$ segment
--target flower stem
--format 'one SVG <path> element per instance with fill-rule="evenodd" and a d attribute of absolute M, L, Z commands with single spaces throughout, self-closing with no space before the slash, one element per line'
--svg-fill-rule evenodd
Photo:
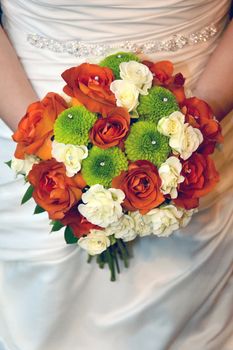
<path fill-rule="evenodd" d="M 88 255 L 87 263 L 90 263 L 93 257 L 94 256 Z"/>
<path fill-rule="evenodd" d="M 128 258 L 128 253 L 125 246 L 123 244 L 121 239 L 118 239 L 117 242 L 118 247 L 122 256 L 124 262 L 124 266 L 127 268 L 129 267 Z"/>
<path fill-rule="evenodd" d="M 117 272 L 120 273 L 119 262 L 118 263 L 117 252 L 116 247 L 114 244 L 112 247 L 112 255 L 114 259 L 116 266 Z"/>
<path fill-rule="evenodd" d="M 97 254 L 97 263 L 98 263 L 100 268 L 103 269 L 105 264 L 104 258 L 103 254 L 99 254 L 98 256 Z"/>
<path fill-rule="evenodd" d="M 108 250 L 107 248 L 106 253 L 106 254 L 108 262 L 109 268 L 111 272 L 111 281 L 115 281 L 116 279 L 115 272 L 115 268 L 113 259 L 112 255 L 109 248 Z"/>

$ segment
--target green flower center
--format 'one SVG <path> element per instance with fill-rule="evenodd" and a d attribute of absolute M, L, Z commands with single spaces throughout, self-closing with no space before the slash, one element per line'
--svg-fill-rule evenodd
<path fill-rule="evenodd" d="M 141 95 L 139 101 L 139 105 L 137 109 L 139 114 L 142 119 L 157 123 L 163 117 L 169 116 L 173 111 L 180 111 L 175 97 L 169 90 L 159 86 L 151 88 L 148 95 Z"/>
<path fill-rule="evenodd" d="M 141 160 L 147 160 L 153 163 L 158 167 L 167 159 L 169 152 L 170 154 L 169 139 L 165 136 L 158 132 L 154 123 L 147 121 L 139 121 L 131 126 L 131 131 L 125 143 L 125 149 L 128 159 L 132 161 Z"/>
<path fill-rule="evenodd" d="M 54 131 L 55 141 L 66 144 L 83 145 L 87 145 L 89 142 L 89 131 L 92 127 L 97 119 L 97 116 L 93 113 L 89 112 L 84 106 L 74 106 L 62 112 L 58 117 L 55 123 L 54 127 Z"/>

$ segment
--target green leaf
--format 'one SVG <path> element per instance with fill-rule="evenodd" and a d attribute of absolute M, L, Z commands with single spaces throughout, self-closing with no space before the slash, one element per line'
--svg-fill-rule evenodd
<path fill-rule="evenodd" d="M 59 221 L 54 221 L 52 222 L 53 228 L 52 226 L 51 232 L 55 232 L 58 231 L 63 227 L 65 226 Z"/>
<path fill-rule="evenodd" d="M 44 209 L 38 205 L 36 205 L 34 212 L 34 214 L 37 214 L 41 213 L 45 211 L 45 209 Z"/>
<path fill-rule="evenodd" d="M 27 202 L 32 196 L 33 192 L 34 189 L 32 185 L 30 185 L 24 195 L 22 199 L 21 204 L 23 204 Z"/>
<path fill-rule="evenodd" d="M 11 168 L 12 160 L 8 160 L 10 161 L 5 162 L 5 164 Z"/>
<path fill-rule="evenodd" d="M 75 237 L 71 228 L 72 227 L 67 226 L 65 230 L 64 237 L 67 244 L 72 244 L 77 243 L 78 239 L 79 238 Z"/>

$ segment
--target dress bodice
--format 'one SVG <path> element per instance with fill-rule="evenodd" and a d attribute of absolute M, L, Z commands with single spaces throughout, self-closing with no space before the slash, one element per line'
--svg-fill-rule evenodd
<path fill-rule="evenodd" d="M 81 59 L 70 55 L 66 52 L 52 52 L 43 48 L 42 41 L 37 45 L 40 49 L 31 46 L 27 39 L 29 34 L 37 34 L 49 39 L 59 40 L 63 42 L 73 40 L 81 41 L 87 44 L 92 43 L 100 47 L 108 43 L 112 44 L 122 42 L 129 41 L 133 44 L 151 41 L 163 42 L 170 39 L 175 35 L 187 37 L 193 34 L 193 46 L 195 42 L 195 33 L 201 33 L 204 28 L 213 24 L 216 26 L 217 34 L 213 37 L 204 38 L 201 43 L 195 46 L 195 51 L 192 45 L 176 51 L 171 45 L 165 52 L 154 52 L 150 50 L 150 58 L 155 60 L 164 59 L 171 59 L 187 78 L 187 84 L 192 87 L 213 50 L 226 23 L 230 4 L 230 0 L 169 0 L 165 1 L 149 0 L 143 2 L 139 0 L 122 0 L 111 2 L 107 0 L 69 0 L 65 1 L 59 0 L 13 0 L 2 0 L 3 22 L 4 27 L 10 38 L 25 69 L 27 74 L 39 96 L 42 97 L 48 89 L 58 91 L 63 87 L 60 75 L 66 68 L 94 56 L 87 52 Z"/>

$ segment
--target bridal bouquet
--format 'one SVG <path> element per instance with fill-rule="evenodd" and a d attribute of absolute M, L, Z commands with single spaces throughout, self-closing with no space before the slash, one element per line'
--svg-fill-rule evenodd
<path fill-rule="evenodd" d="M 89 260 L 95 255 L 100 268 L 107 263 L 111 271 L 111 280 L 115 280 L 116 271 L 120 271 L 119 257 L 128 266 L 129 253 L 127 248 L 128 242 L 140 237 L 151 235 L 166 237 L 179 228 L 186 226 L 199 204 L 199 199 L 211 191 L 220 178 L 210 157 L 217 143 L 222 143 L 221 129 L 207 103 L 195 97 L 185 98 L 184 79 L 181 73 L 173 75 L 173 64 L 168 61 L 153 62 L 140 60 L 135 54 L 120 52 L 104 59 L 98 64 L 85 63 L 67 70 L 61 75 L 65 82 L 63 96 L 50 92 L 40 102 L 31 103 L 12 138 L 17 144 L 14 158 L 8 164 L 18 173 L 23 174 L 29 186 L 22 200 L 23 204 L 32 197 L 36 201 L 35 214 L 47 211 L 52 226 L 51 231 L 57 231 L 64 227 L 65 239 L 67 243 L 77 244 L 88 252 Z"/>

